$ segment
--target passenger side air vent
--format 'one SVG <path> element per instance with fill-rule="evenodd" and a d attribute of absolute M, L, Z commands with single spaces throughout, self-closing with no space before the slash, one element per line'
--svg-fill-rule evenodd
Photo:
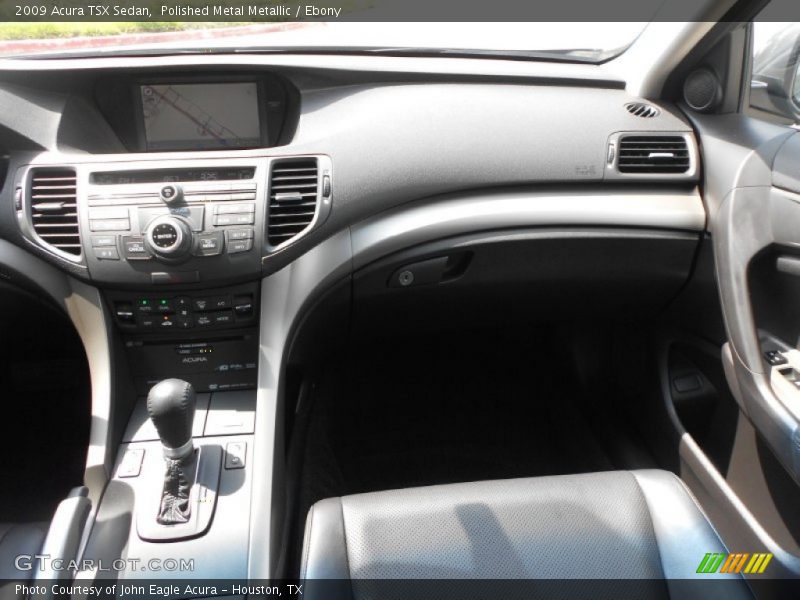
<path fill-rule="evenodd" d="M 81 256 L 81 246 L 77 205 L 76 174 L 74 169 L 64 168 L 54 168 L 50 169 L 35 169 L 31 174 L 29 193 L 30 210 L 33 229 L 43 242 L 73 256 Z"/>
<path fill-rule="evenodd" d="M 660 113 L 659 109 L 654 106 L 644 103 L 636 102 L 626 104 L 625 107 L 628 112 L 635 116 L 643 118 L 652 118 L 658 116 Z"/>
<path fill-rule="evenodd" d="M 686 173 L 690 170 L 691 162 L 687 140 L 681 136 L 643 136 L 629 135 L 620 138 L 617 168 L 620 173 L 639 174 L 681 174 Z"/>
<path fill-rule="evenodd" d="M 267 235 L 270 246 L 278 246 L 296 237 L 312 224 L 317 210 L 319 174 L 318 162 L 316 158 L 297 159 L 276 161 L 272 166 L 269 187 L 269 202 Z"/>

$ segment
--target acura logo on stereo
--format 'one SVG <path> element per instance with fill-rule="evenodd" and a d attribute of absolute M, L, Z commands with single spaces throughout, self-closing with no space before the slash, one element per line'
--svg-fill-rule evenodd
<path fill-rule="evenodd" d="M 190 364 L 194 363 L 207 362 L 209 358 L 202 356 L 196 356 L 194 357 L 185 357 L 182 359 L 182 363 Z"/>

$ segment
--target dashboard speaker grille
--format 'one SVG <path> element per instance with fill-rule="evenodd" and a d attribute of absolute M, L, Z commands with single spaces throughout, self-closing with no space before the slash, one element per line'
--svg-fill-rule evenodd
<path fill-rule="evenodd" d="M 65 168 L 54 168 L 52 169 L 37 169 L 33 171 L 30 181 L 30 190 L 29 194 L 32 224 L 34 230 L 42 241 L 68 254 L 80 257 L 82 248 L 80 239 L 76 189 L 77 181 L 75 169 Z"/>
<path fill-rule="evenodd" d="M 714 71 L 708 68 L 698 68 L 688 75 L 684 83 L 683 92 L 685 102 L 694 110 L 700 112 L 710 112 L 717 108 L 722 98 L 722 91 L 721 84 Z"/>
<path fill-rule="evenodd" d="M 294 238 L 312 224 L 317 209 L 319 176 L 317 158 L 297 159 L 276 161 L 272 166 L 270 180 L 267 236 L 270 245 L 277 246 Z"/>
<path fill-rule="evenodd" d="M 636 102 L 626 104 L 625 107 L 628 112 L 635 116 L 643 118 L 652 118 L 658 116 L 660 113 L 659 109 L 654 106 L 644 103 Z"/>
<path fill-rule="evenodd" d="M 622 173 L 647 174 L 675 174 L 686 173 L 690 168 L 690 160 L 689 151 L 686 140 L 680 136 L 625 136 L 620 139 L 619 145 L 618 170 Z"/>

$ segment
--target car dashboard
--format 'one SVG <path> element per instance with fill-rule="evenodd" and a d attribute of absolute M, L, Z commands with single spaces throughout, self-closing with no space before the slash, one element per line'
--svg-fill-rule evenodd
<path fill-rule="evenodd" d="M 85 555 L 193 556 L 197 570 L 221 578 L 269 578 L 274 572 L 280 541 L 280 502 L 272 502 L 283 481 L 280 440 L 287 353 L 308 312 L 343 281 L 354 306 L 386 316 L 400 294 L 418 292 L 421 304 L 440 305 L 442 319 L 474 289 L 498 286 L 517 295 L 521 281 L 565 273 L 591 286 L 600 305 L 651 310 L 683 286 L 706 226 L 706 214 L 698 188 L 701 165 L 693 130 L 676 107 L 628 95 L 623 82 L 598 66 L 509 62 L 488 69 L 481 60 L 239 54 L 6 61 L 0 65 L 0 141 L 7 166 L 0 204 L 0 241 L 11 277 L 46 289 L 70 316 L 87 350 L 92 379 L 92 439 L 85 477 L 99 523 L 142 502 L 157 438 L 146 427 L 141 400 L 154 383 L 171 376 L 188 380 L 202 397 L 204 428 L 195 432 L 203 447 L 217 445 L 246 454 L 245 470 L 222 468 L 214 524 L 168 545 L 151 542 L 161 534 L 135 525 L 115 537 L 89 536 Z M 543 290 L 524 289 L 538 303 Z M 548 245 L 555 239 L 565 242 L 555 253 Z M 443 298 L 430 296 L 439 285 Z"/>

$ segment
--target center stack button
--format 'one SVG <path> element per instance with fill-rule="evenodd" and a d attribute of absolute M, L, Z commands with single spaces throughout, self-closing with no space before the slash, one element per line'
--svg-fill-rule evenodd
<path fill-rule="evenodd" d="M 215 256 L 221 254 L 223 249 L 223 234 L 220 230 L 215 232 L 205 233 L 197 235 L 193 251 L 194 256 Z"/>

